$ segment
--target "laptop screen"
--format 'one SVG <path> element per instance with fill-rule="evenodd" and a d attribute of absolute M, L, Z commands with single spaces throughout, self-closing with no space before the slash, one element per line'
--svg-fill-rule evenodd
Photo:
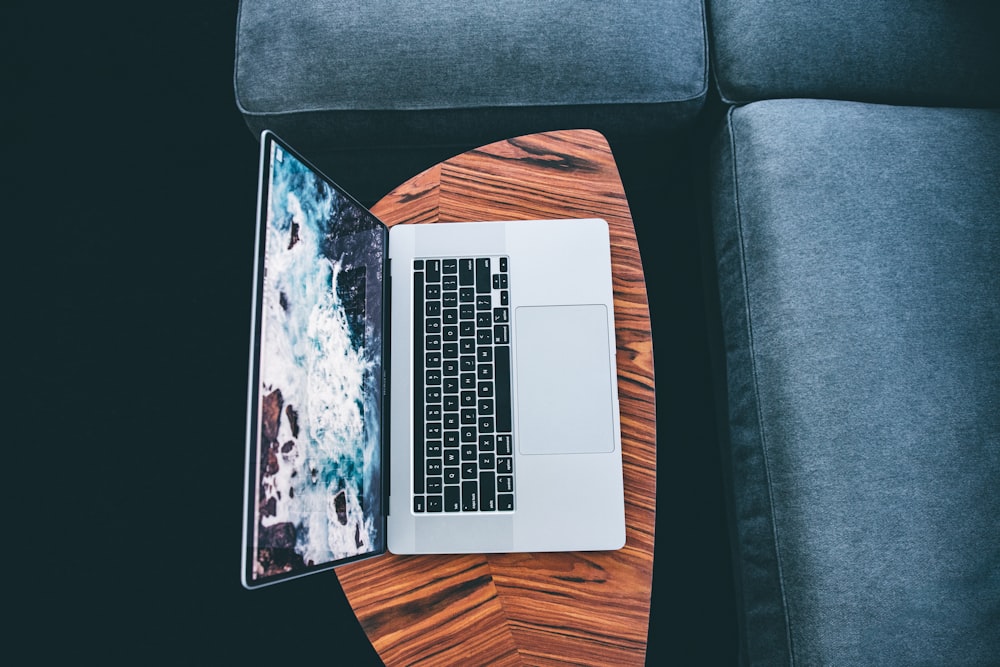
<path fill-rule="evenodd" d="M 264 133 L 255 305 L 255 328 L 248 431 L 247 514 L 244 561 L 244 585 L 252 587 L 330 567 L 386 550 L 382 467 L 383 411 L 383 310 L 386 230 L 382 223 L 272 136 Z"/>

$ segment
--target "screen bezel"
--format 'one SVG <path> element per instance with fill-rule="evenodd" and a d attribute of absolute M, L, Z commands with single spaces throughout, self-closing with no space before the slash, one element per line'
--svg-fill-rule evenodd
<path fill-rule="evenodd" d="M 381 555 L 386 552 L 388 541 L 386 535 L 389 488 L 388 408 L 389 328 L 389 291 L 388 227 L 364 206 L 311 163 L 268 129 L 261 133 L 253 282 L 248 390 L 246 445 L 246 457 L 244 471 L 244 503 L 243 544 L 241 563 L 241 582 L 246 589 L 253 589 L 329 570 L 344 564 Z M 380 400 L 380 412 L 383 417 L 380 440 L 382 513 L 376 519 L 382 535 L 381 548 L 371 552 L 312 565 L 290 572 L 254 578 L 253 573 L 255 554 L 254 534 L 256 519 L 256 471 L 259 441 L 260 371 L 265 249 L 271 177 L 271 157 L 274 146 L 278 146 L 312 171 L 340 196 L 355 206 L 381 230 L 383 247 L 383 301 L 382 370 Z"/>

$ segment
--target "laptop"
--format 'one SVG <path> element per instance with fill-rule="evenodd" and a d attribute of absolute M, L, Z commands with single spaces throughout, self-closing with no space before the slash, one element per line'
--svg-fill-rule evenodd
<path fill-rule="evenodd" d="M 252 589 L 383 554 L 438 554 L 613 550 L 625 546 L 625 523 L 609 229 L 602 219 L 503 221 L 395 225 L 390 229 L 277 136 L 267 130 L 262 133 L 249 376 L 242 584 Z"/>

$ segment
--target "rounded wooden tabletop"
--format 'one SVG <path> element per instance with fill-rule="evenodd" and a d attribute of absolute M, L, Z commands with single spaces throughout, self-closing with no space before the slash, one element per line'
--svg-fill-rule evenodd
<path fill-rule="evenodd" d="M 626 546 L 620 551 L 524 554 L 383 556 L 342 566 L 336 572 L 345 593 L 373 646 L 386 665 L 498 665 L 545 664 L 638 665 L 644 663 L 652 580 L 655 496 L 655 418 L 652 344 L 644 278 L 632 220 L 614 158 L 604 136 L 589 130 L 571 130 L 524 136 L 484 146 L 448 160 L 408 180 L 377 203 L 371 210 L 387 224 L 463 221 L 602 217 L 610 223 L 627 532 Z"/>

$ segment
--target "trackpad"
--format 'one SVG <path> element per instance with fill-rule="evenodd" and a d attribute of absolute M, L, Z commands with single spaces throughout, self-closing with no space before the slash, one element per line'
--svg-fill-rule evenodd
<path fill-rule="evenodd" d="M 615 446 L 613 414 L 612 372 L 607 309 L 604 305 L 575 305 L 571 306 L 519 307 L 515 313 L 518 428 L 516 441 L 521 454 L 573 454 L 611 452 Z"/>

